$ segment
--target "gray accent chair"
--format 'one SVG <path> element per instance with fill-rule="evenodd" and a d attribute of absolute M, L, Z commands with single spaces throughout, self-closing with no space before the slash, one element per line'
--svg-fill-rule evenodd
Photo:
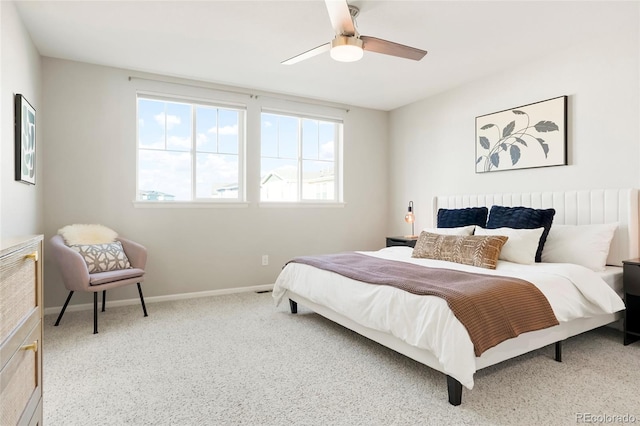
<path fill-rule="evenodd" d="M 121 237 L 115 239 L 121 243 L 132 268 L 119 270 L 95 273 L 89 273 L 85 261 L 81 255 L 66 245 L 61 235 L 56 235 L 50 239 L 50 254 L 59 268 L 65 286 L 70 292 L 54 326 L 58 326 L 72 296 L 75 291 L 94 292 L 94 334 L 98 333 L 98 292 L 102 291 L 102 311 L 105 311 L 106 290 L 131 284 L 137 284 L 140 298 L 145 318 L 148 316 L 141 287 L 144 278 L 147 255 L 146 247 Z"/>

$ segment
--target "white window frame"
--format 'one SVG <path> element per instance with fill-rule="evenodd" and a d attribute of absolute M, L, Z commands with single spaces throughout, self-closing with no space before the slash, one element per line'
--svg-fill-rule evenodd
<path fill-rule="evenodd" d="M 134 206 L 140 207 L 246 207 L 246 138 L 247 109 L 246 105 L 235 103 L 185 96 L 164 94 L 142 91 L 137 91 L 136 96 L 136 176 L 136 190 L 134 198 Z M 188 152 L 191 158 L 191 200 L 139 200 L 139 155 L 141 149 L 149 149 L 140 147 L 139 120 L 139 99 L 146 99 L 164 102 L 171 102 L 188 104 L 192 107 L 191 122 L 191 147 L 189 151 L 178 151 L 182 152 Z M 195 110 L 196 106 L 201 106 L 233 110 L 238 111 L 238 198 L 196 198 L 196 165 L 197 161 L 196 130 L 196 117 Z M 158 151 L 172 151 L 164 149 Z"/>
<path fill-rule="evenodd" d="M 297 165 L 297 199 L 289 201 L 284 200 L 278 201 L 262 200 L 260 190 L 258 195 L 260 204 L 265 206 L 272 205 L 289 205 L 293 206 L 298 205 L 328 205 L 343 206 L 343 163 L 342 159 L 343 149 L 344 127 L 344 120 L 340 118 L 330 117 L 319 115 L 306 113 L 294 112 L 287 110 L 268 108 L 262 108 L 260 112 L 260 126 L 262 130 L 262 114 L 270 114 L 296 118 L 300 119 L 298 123 L 298 127 L 297 142 L 298 146 Z M 330 122 L 336 124 L 335 130 L 334 163 L 334 199 L 329 200 L 315 199 L 303 199 L 303 159 L 302 140 L 302 119 Z M 260 179 L 262 179 L 262 158 L 272 158 L 276 159 L 281 157 L 263 157 L 262 152 L 262 133 L 260 133 Z"/>

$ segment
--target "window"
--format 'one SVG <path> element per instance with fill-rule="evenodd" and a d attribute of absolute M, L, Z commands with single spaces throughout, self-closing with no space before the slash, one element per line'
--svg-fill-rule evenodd
<path fill-rule="evenodd" d="M 321 202 L 341 202 L 340 190 L 339 161 L 342 132 L 342 123 L 324 119 L 267 112 L 262 112 L 261 117 L 261 172 L 260 193 L 261 201 L 294 202 L 308 201 Z"/>
<path fill-rule="evenodd" d="M 238 108 L 180 99 L 166 98 L 139 94 L 137 100 L 138 136 L 137 200 L 160 201 L 242 201 L 244 197 L 243 184 L 243 162 L 245 110 Z"/>

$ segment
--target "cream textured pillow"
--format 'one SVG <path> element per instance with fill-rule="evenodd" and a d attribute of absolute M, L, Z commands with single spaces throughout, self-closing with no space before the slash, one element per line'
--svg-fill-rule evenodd
<path fill-rule="evenodd" d="M 607 259 L 614 234 L 618 226 L 617 222 L 607 224 L 577 225 L 552 225 L 542 253 L 542 261 L 554 263 L 572 263 L 584 266 L 597 272 L 605 269 Z"/>
<path fill-rule="evenodd" d="M 111 271 L 132 268 L 119 240 L 115 242 L 107 244 L 79 245 L 70 246 L 71 249 L 80 253 L 87 265 L 89 273 L 93 273 Z"/>
<path fill-rule="evenodd" d="M 533 229 L 518 229 L 505 227 L 493 229 L 487 229 L 476 226 L 475 235 L 500 235 L 507 236 L 508 240 L 502 248 L 499 259 L 521 264 L 531 264 L 535 263 L 535 257 L 539 244 L 540 238 L 544 230 L 544 227 Z"/>
<path fill-rule="evenodd" d="M 74 245 L 82 245 L 103 244 L 115 242 L 118 235 L 115 231 L 102 225 L 94 224 L 75 224 L 62 227 L 58 232 L 69 246 Z"/>
<path fill-rule="evenodd" d="M 424 228 L 423 231 L 425 232 L 438 234 L 445 235 L 461 235 L 466 236 L 473 235 L 476 225 L 471 225 L 467 226 L 447 228 Z"/>
<path fill-rule="evenodd" d="M 502 247 L 509 238 L 505 236 L 459 236 L 435 234 L 422 231 L 413 250 L 412 258 L 423 258 L 448 261 L 490 269 L 495 269 Z"/>

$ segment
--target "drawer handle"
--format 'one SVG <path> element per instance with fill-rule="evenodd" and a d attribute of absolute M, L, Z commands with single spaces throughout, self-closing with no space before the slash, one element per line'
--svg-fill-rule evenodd
<path fill-rule="evenodd" d="M 34 341 L 33 343 L 26 345 L 22 346 L 20 349 L 25 351 L 32 350 L 32 351 L 37 352 L 38 348 L 36 347 L 38 346 L 37 341 Z"/>
<path fill-rule="evenodd" d="M 36 263 L 37 262 L 39 257 L 38 255 L 38 251 L 34 251 L 34 252 L 27 255 L 25 257 L 29 259 L 33 259 Z"/>

